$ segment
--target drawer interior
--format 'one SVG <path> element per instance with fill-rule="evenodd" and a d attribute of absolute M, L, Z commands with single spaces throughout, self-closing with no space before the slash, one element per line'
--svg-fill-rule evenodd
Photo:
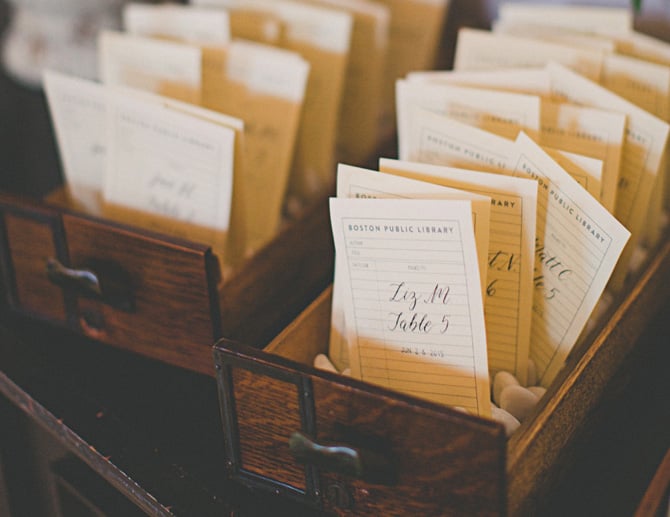
<path fill-rule="evenodd" d="M 513 515 L 520 515 L 532 510 L 532 503 L 559 474 L 553 468 L 562 454 L 566 450 L 584 422 L 597 408 L 610 383 L 616 382 L 615 376 L 625 375 L 629 365 L 626 360 L 654 313 L 649 307 L 662 307 L 670 297 L 670 239 L 665 238 L 651 256 L 647 263 L 625 291 L 614 302 L 608 312 L 602 314 L 590 333 L 577 344 L 568 358 L 564 367 L 530 416 L 507 441 L 506 456 L 508 511 Z M 310 369 L 317 354 L 328 352 L 331 288 L 324 292 L 295 320 L 264 349 L 265 353 L 299 363 Z"/>

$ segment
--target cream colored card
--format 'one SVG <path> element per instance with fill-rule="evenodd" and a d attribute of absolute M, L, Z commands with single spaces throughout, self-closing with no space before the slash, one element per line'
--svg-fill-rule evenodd
<path fill-rule="evenodd" d="M 131 87 L 153 92 L 161 95 L 196 104 L 200 103 L 201 73 L 201 50 L 195 46 L 112 31 L 102 31 L 98 39 L 98 51 L 101 83 L 109 85 Z"/>
<path fill-rule="evenodd" d="M 597 200 L 601 202 L 601 183 L 603 167 L 603 161 L 574 153 L 559 149 L 542 146 L 544 151 L 574 179 Z"/>
<path fill-rule="evenodd" d="M 338 168 L 337 183 L 337 196 L 343 198 L 367 198 L 371 199 L 394 198 L 417 199 L 464 199 L 472 201 L 473 223 L 480 275 L 483 291 L 486 287 L 486 279 L 490 225 L 491 199 L 486 196 L 466 191 L 386 174 L 356 167 L 340 164 Z M 329 355 L 334 364 L 341 370 L 348 367 L 348 345 L 346 341 L 346 326 L 344 320 L 344 309 L 341 303 L 342 296 L 338 291 L 338 269 L 345 266 L 336 264 L 331 316 L 331 334 L 329 344 Z"/>
<path fill-rule="evenodd" d="M 480 70 L 517 67 L 536 67 L 543 66 L 552 61 L 559 62 L 585 76 L 597 81 L 600 76 L 604 52 L 539 41 L 534 39 L 497 33 L 478 29 L 462 28 L 458 33 L 454 63 L 454 70 Z"/>
<path fill-rule="evenodd" d="M 198 7 L 190 5 L 166 4 L 151 4 L 131 2 L 124 5 L 122 9 L 123 26 L 126 31 L 132 34 L 168 38 L 200 44 L 222 45 L 230 42 L 231 38 L 230 19 L 228 14 L 225 10 Z"/>
<path fill-rule="evenodd" d="M 441 70 L 419 71 L 412 72 L 407 75 L 407 80 L 412 82 L 416 81 L 443 84 L 448 84 L 491 89 L 536 95 L 543 97 L 548 96 L 550 91 L 549 77 L 544 67 L 537 68 L 507 68 L 491 70 L 474 70 L 470 71 L 464 70 Z"/>
<path fill-rule="evenodd" d="M 396 100 L 397 104 L 399 155 L 404 157 L 408 151 L 402 147 L 411 140 L 409 119 L 411 111 L 418 107 L 449 117 L 464 123 L 510 139 L 514 139 L 522 129 L 534 135 L 540 130 L 540 98 L 535 96 L 483 89 L 449 85 L 398 80 L 396 84 Z"/>
<path fill-rule="evenodd" d="M 635 31 L 629 31 L 625 33 L 612 35 L 613 34 L 605 32 L 609 35 L 615 37 L 617 46 L 617 51 L 622 54 L 641 59 L 654 63 L 670 66 L 670 42 L 664 41 L 649 35 Z"/>
<path fill-rule="evenodd" d="M 616 42 L 611 38 L 605 37 L 601 35 L 586 33 L 564 27 L 548 25 L 543 23 L 537 22 L 510 21 L 498 19 L 492 23 L 492 32 L 521 36 L 564 45 L 573 46 L 611 53 L 616 52 Z"/>
<path fill-rule="evenodd" d="M 595 6 L 577 5 L 560 5 L 544 3 L 536 4 L 517 2 L 503 2 L 498 8 L 498 17 L 500 21 L 509 22 L 524 23 L 528 25 L 546 25 L 568 29 L 578 32 L 598 34 L 606 31 L 610 33 L 626 34 L 633 29 L 633 11 L 628 7 Z"/>
<path fill-rule="evenodd" d="M 409 111 L 407 141 L 399 142 L 400 156 L 402 160 L 494 172 L 506 168 L 515 148 L 513 141 L 478 128 L 464 124 L 454 119 L 420 108 L 415 107 Z"/>
<path fill-rule="evenodd" d="M 43 85 L 58 146 L 58 150 L 64 176 L 65 185 L 74 201 L 94 210 L 99 203 L 103 186 L 106 149 L 105 118 L 106 111 L 105 90 L 103 86 L 95 82 L 47 70 L 43 74 Z"/>
<path fill-rule="evenodd" d="M 396 117 L 395 112 L 395 81 L 406 76 L 410 72 L 416 70 L 429 70 L 435 68 L 439 48 L 442 40 L 443 30 L 450 11 L 451 0 L 377 0 L 389 8 L 391 14 L 389 43 L 384 80 L 385 88 L 382 95 L 383 110 L 380 131 L 383 138 L 392 138 L 395 132 Z"/>
<path fill-rule="evenodd" d="M 600 198 L 601 202 L 610 212 L 614 212 L 623 150 L 627 117 L 622 113 L 562 102 L 554 102 L 542 99 L 542 129 L 540 133 L 539 143 L 543 146 L 551 147 L 603 160 L 603 169 Z"/>
<path fill-rule="evenodd" d="M 307 61 L 294 52 L 248 41 L 236 40 L 224 49 L 209 47 L 204 50 L 203 81 L 203 105 L 207 108 L 245 120 L 245 152 L 244 175 L 238 179 L 243 183 L 247 247 L 247 252 L 252 252 L 266 243 L 275 235 L 279 228 L 299 132 L 299 127 L 306 91 L 310 66 Z"/>
<path fill-rule="evenodd" d="M 590 315 L 601 296 L 630 235 L 628 230 L 525 134 L 521 133 L 517 139 L 518 154 L 513 160 L 508 174 L 537 180 L 539 185 L 535 265 L 533 315 L 531 334 L 530 357 L 535 361 L 541 385 L 548 386 L 563 366 L 566 358 L 586 324 Z"/>
<path fill-rule="evenodd" d="M 380 159 L 380 171 L 469 191 L 489 196 L 491 200 L 491 234 L 489 242 L 488 267 L 484 304 L 487 333 L 489 369 L 493 372 L 503 370 L 511 372 L 524 384 L 527 378 L 527 363 L 530 338 L 531 314 L 533 291 L 533 271 L 536 224 L 537 182 L 532 180 L 446 167 L 386 159 Z"/>
<path fill-rule="evenodd" d="M 625 99 L 666 121 L 670 121 L 670 66 L 653 63 L 627 56 L 613 54 L 605 56 L 600 82 L 601 85 Z"/>
<path fill-rule="evenodd" d="M 198 0 L 197 4 L 215 6 L 236 10 L 265 12 L 277 17 L 285 24 L 283 47 L 300 53 L 310 64 L 310 72 L 303 107 L 289 188 L 290 195 L 297 200 L 305 202 L 335 190 L 336 144 L 340 110 L 350 49 L 353 20 L 351 14 L 340 10 L 288 0 Z"/>
<path fill-rule="evenodd" d="M 108 149 L 105 174 L 104 197 L 106 202 L 120 208 L 119 214 L 123 215 L 123 209 L 128 209 L 132 224 L 144 225 L 154 229 L 212 245 L 216 248 L 222 242 L 229 227 L 233 181 L 234 144 L 235 134 L 232 129 L 185 113 L 120 90 L 109 90 L 108 94 L 107 115 L 107 133 Z"/>
<path fill-rule="evenodd" d="M 346 266 L 340 268 L 348 335 L 350 364 L 353 377 L 436 402 L 461 407 L 474 414 L 491 416 L 490 391 L 484 318 L 473 228 L 471 202 L 461 200 L 360 199 L 330 198 L 331 219 L 336 252 Z"/>
<path fill-rule="evenodd" d="M 390 9 L 381 3 L 364 0 L 310 0 L 319 5 L 344 10 L 352 15 L 353 22 L 351 37 L 351 45 L 347 67 L 337 136 L 338 148 L 337 156 L 340 162 L 359 164 L 366 163 L 375 153 L 380 142 L 379 123 L 384 106 L 382 102 L 382 93 L 386 87 L 384 83 L 390 26 Z"/>
<path fill-rule="evenodd" d="M 618 52 L 632 57 L 665 66 L 670 66 L 670 43 L 639 32 L 632 31 L 624 35 L 617 35 L 616 39 Z M 662 198 L 651 204 L 656 206 L 656 211 L 661 211 L 665 208 L 666 210 L 670 208 L 670 168 L 670 150 L 666 149 L 666 167 L 661 169 L 665 171 L 665 178 L 659 179 L 659 188 L 663 188 L 663 195 L 656 194 Z M 652 242 L 656 241 L 658 236 L 658 231 L 654 229 L 649 237 Z M 670 113 L 665 118 L 666 122 L 670 122 Z"/>
<path fill-rule="evenodd" d="M 245 251 L 247 247 L 246 229 L 248 225 L 245 189 L 246 185 L 246 169 L 245 164 L 246 146 L 245 127 L 242 119 L 210 110 L 185 102 L 161 96 L 148 92 L 128 88 L 116 87 L 128 95 L 139 97 L 145 101 L 162 106 L 171 111 L 177 112 L 227 128 L 234 132 L 233 187 L 233 193 L 228 234 L 215 234 L 216 241 L 209 243 L 216 249 L 223 273 L 232 268 L 236 267 L 248 257 Z M 121 216 L 127 217 L 128 213 Z"/>
<path fill-rule="evenodd" d="M 502 90 L 526 92 L 541 96 L 541 127 L 539 142 L 543 145 L 595 158 L 603 161 L 603 171 L 600 200 L 610 211 L 614 210 L 627 115 L 620 113 L 561 102 L 550 101 L 547 97 L 550 93 L 550 78 L 545 68 L 541 69 L 520 69 L 464 72 L 452 71 L 417 72 L 410 74 L 408 81 L 413 82 L 460 84 L 488 89 L 493 88 Z"/>
<path fill-rule="evenodd" d="M 631 232 L 631 237 L 611 281 L 611 287 L 616 291 L 621 289 L 624 283 L 632 253 L 642 234 L 645 218 L 668 138 L 669 128 L 668 124 L 619 96 L 597 84 L 556 63 L 550 63 L 547 67 L 551 80 L 552 94 L 557 99 L 614 111 L 627 115 L 627 129 L 623 148 L 616 202 L 615 215 Z"/>
<path fill-rule="evenodd" d="M 636 105 L 670 123 L 670 65 L 662 64 L 647 61 L 633 57 L 618 55 L 606 56 L 600 84 Z M 670 144 L 666 149 L 666 158 L 662 164 L 656 177 L 656 184 L 653 189 L 644 227 L 644 233 L 640 238 L 647 246 L 654 247 L 661 237 L 666 190 L 665 183 L 670 172 L 667 165 L 667 155 L 670 151 Z"/>

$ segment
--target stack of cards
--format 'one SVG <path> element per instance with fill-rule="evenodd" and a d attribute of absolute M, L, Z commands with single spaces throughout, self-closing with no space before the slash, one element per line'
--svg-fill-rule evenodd
<path fill-rule="evenodd" d="M 297 52 L 310 63 L 310 73 L 289 186 L 290 206 L 301 206 L 318 196 L 334 192 L 336 162 L 341 161 L 356 164 L 368 163 L 381 144 L 393 137 L 395 124 L 394 111 L 394 81 L 412 70 L 428 70 L 434 67 L 450 0 L 192 0 L 191 5 L 226 9 L 232 21 L 232 35 L 268 42 L 267 32 L 279 33 L 273 41 L 279 46 Z M 260 16 L 266 23 L 279 22 L 279 30 L 257 30 Z M 249 25 L 253 18 L 256 30 Z M 243 28 L 240 20 L 247 22 Z"/>
<path fill-rule="evenodd" d="M 490 414 L 489 376 L 504 369 L 525 383 L 529 360 L 535 365 L 540 384 L 547 387 L 558 374 L 604 293 L 621 293 L 633 273 L 635 249 L 655 246 L 664 224 L 670 85 L 670 46 L 633 32 L 630 12 L 624 9 L 504 4 L 493 32 L 469 29 L 459 31 L 453 71 L 414 71 L 395 83 L 399 160 L 381 159 L 376 172 L 343 165 L 339 167 L 337 197 L 331 200 L 332 228 L 337 249 L 329 356 L 338 369 L 349 367 L 355 377 L 483 415 Z M 482 195 L 489 201 L 489 218 L 476 206 Z"/>
<path fill-rule="evenodd" d="M 233 235 L 232 200 L 236 150 L 240 143 L 243 125 L 240 120 L 147 92 L 108 86 L 47 71 L 44 76 L 44 84 L 63 163 L 70 202 L 88 212 L 149 229 L 212 245 L 223 260 L 227 259 L 227 248 Z"/>
<path fill-rule="evenodd" d="M 417 67 L 429 69 L 434 63 L 449 0 L 404 0 L 396 2 L 361 0 L 194 0 L 187 5 L 130 2 L 124 5 L 122 31 L 102 31 L 98 38 L 99 82 L 104 86 L 146 92 L 183 105 L 178 111 L 193 113 L 186 105 L 196 106 L 238 121 L 233 156 L 232 200 L 221 202 L 231 210 L 227 257 L 230 264 L 238 263 L 275 237 L 286 217 L 301 213 L 306 206 L 334 192 L 336 164 L 340 161 L 356 164 L 370 163 L 384 138 L 390 138 L 388 108 L 394 106 L 393 89 L 394 80 Z M 105 131 L 104 139 L 96 128 L 82 138 L 96 140 L 97 155 L 86 157 L 86 149 L 66 148 L 67 132 L 78 131 L 69 115 L 57 104 L 51 110 L 58 133 L 66 179 L 74 197 L 80 198 L 93 190 L 109 202 L 118 203 L 134 198 L 126 191 L 121 197 L 101 188 L 101 169 L 92 170 L 102 156 L 102 150 L 114 144 L 104 141 L 115 136 Z M 59 104 L 61 85 L 82 102 L 96 87 L 74 80 L 66 86 L 67 78 L 53 79 L 49 83 L 50 103 Z M 164 205 L 155 203 L 131 207 L 164 217 Z M 85 174 L 74 162 L 91 159 Z M 78 117 L 97 116 L 80 106 Z"/>

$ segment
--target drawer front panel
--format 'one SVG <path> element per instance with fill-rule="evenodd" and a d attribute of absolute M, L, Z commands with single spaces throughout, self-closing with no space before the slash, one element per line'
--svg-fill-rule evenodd
<path fill-rule="evenodd" d="M 227 454 L 232 476 L 246 483 L 282 494 L 282 487 L 298 488 L 306 502 L 316 504 L 332 515 L 504 515 L 506 504 L 506 443 L 502 425 L 401 395 L 335 374 L 322 373 L 293 361 L 227 340 L 221 340 L 215 348 L 223 425 L 227 443 Z"/>
<path fill-rule="evenodd" d="M 24 206 L 11 203 L 0 202 L 0 207 L 4 229 L 2 249 L 5 281 L 11 303 L 17 309 L 30 315 L 63 324 L 68 322 L 68 300 L 60 288 L 51 282 L 47 275 L 47 261 L 51 258 L 66 260 L 65 251 L 60 219 L 57 213 L 35 207 Z"/>
<path fill-rule="evenodd" d="M 116 346 L 130 348 L 136 352 L 203 373 L 214 374 L 211 356 L 211 343 L 220 333 L 216 287 L 218 272 L 216 261 L 207 249 L 178 245 L 146 234 L 64 213 L 63 220 L 71 268 L 96 270 L 100 275 L 101 283 L 113 286 L 115 298 L 112 302 L 106 297 L 77 296 L 80 329 L 91 337 Z"/>
<path fill-rule="evenodd" d="M 440 414 L 396 400 L 389 396 L 372 393 L 314 376 L 312 380 L 316 420 L 316 442 L 345 445 L 361 451 L 370 451 L 390 461 L 386 468 L 394 471 L 389 480 L 377 482 L 367 482 L 321 469 L 320 484 L 324 492 L 324 508 L 340 515 L 499 515 L 504 512 L 505 490 L 504 484 L 505 474 L 504 440 L 496 428 L 464 415 Z"/>

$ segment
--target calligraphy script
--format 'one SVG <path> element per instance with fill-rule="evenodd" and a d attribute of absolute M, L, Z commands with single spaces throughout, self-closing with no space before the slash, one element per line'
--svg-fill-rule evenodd
<path fill-rule="evenodd" d="M 398 283 L 391 283 L 392 294 L 389 298 L 389 302 L 407 303 L 407 310 L 389 312 L 390 319 L 389 330 L 427 334 L 436 329 L 443 335 L 449 328 L 449 318 L 447 314 L 443 315 L 439 325 L 435 326 L 429 313 L 416 310 L 418 305 L 448 305 L 449 299 L 450 287 L 446 285 L 442 286 L 437 282 L 432 291 L 427 293 L 407 287 L 407 283 L 403 281 Z"/>

